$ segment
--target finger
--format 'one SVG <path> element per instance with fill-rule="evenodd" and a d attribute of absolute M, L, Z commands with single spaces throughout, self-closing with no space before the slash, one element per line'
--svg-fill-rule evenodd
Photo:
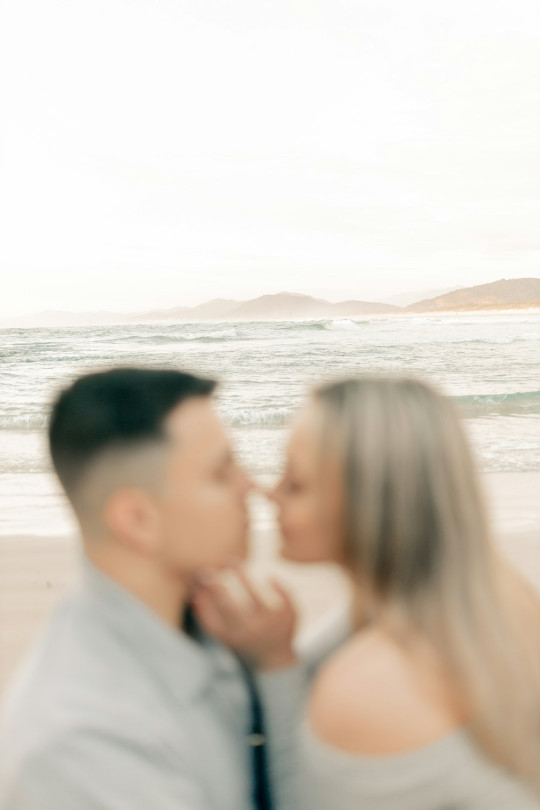
<path fill-rule="evenodd" d="M 279 598 L 281 605 L 286 608 L 292 613 L 296 614 L 296 607 L 294 602 L 291 596 L 289 591 L 285 588 L 279 580 L 273 578 L 270 582 L 273 589 Z"/>
<path fill-rule="evenodd" d="M 192 602 L 197 618 L 206 632 L 220 640 L 225 640 L 227 633 L 227 628 L 223 617 L 216 605 L 211 597 L 199 590 Z"/>
<path fill-rule="evenodd" d="M 253 612 L 251 606 L 247 607 L 243 606 L 236 600 L 232 596 L 226 587 L 219 583 L 211 583 L 203 588 L 213 602 L 214 606 L 220 614 L 223 620 L 230 628 L 235 629 L 242 627 Z"/>
<path fill-rule="evenodd" d="M 260 610 L 266 609 L 267 605 L 255 587 L 252 579 L 248 575 L 243 565 L 240 563 L 234 569 L 237 577 L 245 593 L 252 603 L 253 609 Z"/>
<path fill-rule="evenodd" d="M 196 586 L 202 586 L 217 581 L 219 577 L 219 573 L 217 570 L 210 567 L 200 569 L 196 577 Z"/>

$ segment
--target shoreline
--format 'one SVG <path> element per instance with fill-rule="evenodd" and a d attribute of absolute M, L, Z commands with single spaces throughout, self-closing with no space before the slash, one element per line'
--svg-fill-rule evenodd
<path fill-rule="evenodd" d="M 162 325 L 168 326 L 179 325 L 207 325 L 259 323 L 308 322 L 326 320 L 351 320 L 359 318 L 422 317 L 444 318 L 446 316 L 462 316 L 483 314 L 490 315 L 540 315 L 540 305 L 531 303 L 469 307 L 420 310 L 413 310 L 406 307 L 385 311 L 360 311 L 350 314 L 331 313 L 323 315 L 298 316 L 289 318 L 276 316 L 258 317 L 230 317 L 225 316 L 213 318 L 165 318 L 124 320 L 84 321 L 84 318 L 75 318 L 71 321 L 54 324 L 33 322 L 22 324 L 11 323 L 5 320 L 0 320 L 0 329 L 5 330 L 49 329 L 98 328 Z"/>
<path fill-rule="evenodd" d="M 0 535 L 0 693 L 51 610 L 75 579 L 79 552 L 78 540 L 72 535 L 52 535 L 25 534 L 21 535 Z M 540 472 L 494 472 L 481 475 L 496 544 L 520 571 L 540 590 Z M 344 577 L 333 565 L 302 566 L 280 561 L 277 556 L 279 542 L 272 524 L 272 512 L 266 505 L 255 517 L 253 535 L 253 570 L 256 577 L 276 575 L 293 591 L 300 610 L 302 628 L 308 627 L 321 618 L 330 610 L 346 606 L 348 590 Z"/>

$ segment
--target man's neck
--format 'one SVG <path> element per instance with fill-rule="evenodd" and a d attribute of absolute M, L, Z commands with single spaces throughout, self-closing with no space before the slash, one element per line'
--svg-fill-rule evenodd
<path fill-rule="evenodd" d="M 174 627 L 180 627 L 188 598 L 188 588 L 186 583 L 179 577 L 168 572 L 152 561 L 137 555 L 120 554 L 106 543 L 93 542 L 85 544 L 85 554 L 95 566 L 115 582 L 136 597 L 165 622 Z"/>

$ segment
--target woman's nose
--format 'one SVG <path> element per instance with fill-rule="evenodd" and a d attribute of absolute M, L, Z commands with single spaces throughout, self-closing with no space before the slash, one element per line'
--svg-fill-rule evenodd
<path fill-rule="evenodd" d="M 241 484 L 243 492 L 247 494 L 253 490 L 257 489 L 257 485 L 255 481 L 243 470 L 241 470 Z"/>
<path fill-rule="evenodd" d="M 266 489 L 264 492 L 267 498 L 275 503 L 278 503 L 279 498 L 280 484 L 279 482 L 271 487 Z"/>

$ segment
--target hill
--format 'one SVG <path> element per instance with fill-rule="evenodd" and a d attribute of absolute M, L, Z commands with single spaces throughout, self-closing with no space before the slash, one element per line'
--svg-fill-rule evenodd
<path fill-rule="evenodd" d="M 37 313 L 0 319 L 0 326 L 19 328 L 48 327 L 53 328 L 79 326 L 102 326 L 125 323 L 133 317 L 122 313 L 115 313 L 103 311 L 95 312 L 74 312 L 55 310 L 44 310 Z"/>
<path fill-rule="evenodd" d="M 351 317 L 368 314 L 388 313 L 398 311 L 398 307 L 376 303 L 357 301 L 347 301 L 334 304 L 324 300 L 301 294 L 283 292 L 275 295 L 266 295 L 246 302 L 230 312 L 227 317 L 232 320 L 271 320 L 276 319 L 291 320 L 305 318 L 328 318 Z"/>
<path fill-rule="evenodd" d="M 308 296 L 299 294 L 282 292 L 274 295 L 266 295 L 244 302 L 229 313 L 229 318 L 233 320 L 251 320 L 282 319 L 286 320 L 298 318 L 318 318 L 329 317 L 332 305 L 326 301 Z"/>
<path fill-rule="evenodd" d="M 332 317 L 354 317 L 363 315 L 378 314 L 389 314 L 403 311 L 402 307 L 386 303 L 369 302 L 350 300 L 351 301 L 340 302 L 332 305 Z"/>
<path fill-rule="evenodd" d="M 205 319 L 221 319 L 225 318 L 236 308 L 241 304 L 238 301 L 229 299 L 215 299 L 191 308 L 190 317 Z"/>
<path fill-rule="evenodd" d="M 401 307 L 406 307 L 417 302 L 443 295 L 461 288 L 461 285 L 454 285 L 454 286 L 442 288 L 431 288 L 420 290 L 412 290 L 388 297 L 383 299 L 383 303 L 395 305 Z"/>
<path fill-rule="evenodd" d="M 519 279 L 505 279 L 481 285 L 456 290 L 443 295 L 417 302 L 408 306 L 406 311 L 420 312 L 455 310 L 503 309 L 529 307 L 540 307 L 540 278 L 523 278 Z"/>
<path fill-rule="evenodd" d="M 176 307 L 168 309 L 163 309 L 129 315 L 130 322 L 159 321 L 173 322 L 195 320 L 220 320 L 225 319 L 228 313 L 235 308 L 239 306 L 240 302 L 234 300 L 222 299 L 215 299 L 193 307 Z"/>
<path fill-rule="evenodd" d="M 194 307 L 183 306 L 136 313 L 94 312 L 78 313 L 48 310 L 35 314 L 3 319 L 0 325 L 10 327 L 43 327 L 84 326 L 162 322 L 177 323 L 196 321 L 286 320 L 336 318 L 350 318 L 381 314 L 385 314 L 502 309 L 540 308 L 540 278 L 523 278 L 504 280 L 455 290 L 410 304 L 406 308 L 387 303 L 351 300 L 333 303 L 307 295 L 287 292 L 262 296 L 243 302 L 230 299 L 214 299 Z"/>

